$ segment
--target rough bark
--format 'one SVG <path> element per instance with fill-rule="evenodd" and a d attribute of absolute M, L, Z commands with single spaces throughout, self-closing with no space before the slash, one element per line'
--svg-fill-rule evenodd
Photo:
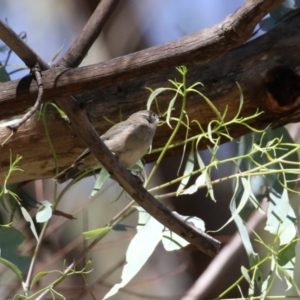
<path fill-rule="evenodd" d="M 210 98 L 222 113 L 228 104 L 228 119 L 236 114 L 240 95 L 234 81 L 241 83 L 245 100 L 242 115 L 246 116 L 251 114 L 258 108 L 266 113 L 250 125 L 262 129 L 271 123 L 273 127 L 300 120 L 298 110 L 300 89 L 298 72 L 299 58 L 297 54 L 299 50 L 299 32 L 300 26 L 299 13 L 295 12 L 294 16 L 267 34 L 230 52 L 216 61 L 199 65 L 192 64 L 192 60 L 186 61 L 189 71 L 189 82 L 201 81 L 206 85 L 202 90 L 204 94 Z M 81 101 L 94 100 L 87 108 L 91 121 L 99 133 L 103 133 L 109 126 L 102 118 L 102 114 L 116 121 L 117 113 L 120 109 L 127 114 L 145 108 L 145 102 L 149 93 L 144 87 L 154 88 L 168 85 L 167 79 L 179 77 L 173 67 L 153 75 L 145 74 L 141 78 L 128 81 L 128 77 L 115 77 L 116 85 L 110 72 L 108 65 L 112 66 L 121 61 L 130 61 L 130 56 L 94 66 L 70 70 L 59 69 L 46 71 L 43 75 L 45 87 L 45 100 L 53 101 L 57 95 L 65 95 L 81 93 L 85 93 L 78 97 Z M 54 163 L 41 122 L 32 119 L 12 137 L 1 150 L 1 177 L 6 174 L 9 163 L 9 149 L 13 149 L 13 156 L 19 154 L 24 157 L 20 166 L 26 173 L 17 172 L 12 176 L 11 181 L 18 181 L 49 177 L 54 174 Z M 69 164 L 83 150 L 84 146 L 80 139 L 75 136 L 54 111 L 48 112 L 48 117 L 49 132 L 59 159 L 59 166 L 63 168 Z M 29 87 L 25 82 L 32 79 L 28 78 L 18 82 L 2 83 L 0 100 L 1 108 L 0 116 L 2 120 L 15 115 L 32 104 L 36 93 L 34 83 Z M 198 119 L 204 127 L 216 117 L 203 100 L 192 95 L 188 99 L 188 107 L 187 111 L 191 119 Z M 155 140 L 155 146 L 162 146 L 171 131 L 166 126 L 158 129 Z M 166 94 L 159 98 L 160 107 L 163 112 L 170 99 L 170 94 Z M 235 138 L 247 132 L 247 128 L 232 128 L 231 133 Z M 9 130 L 1 127 L 0 134 L 1 142 L 9 134 Z M 182 149 L 174 149 L 169 155 L 180 153 Z M 182 132 L 177 137 L 180 141 L 186 133 Z M 149 161 L 155 159 L 155 155 L 145 157 Z M 207 143 L 203 142 L 200 147 L 205 148 Z M 147 59 L 147 50 L 142 53 Z M 98 92 L 93 91 L 98 88 Z"/>

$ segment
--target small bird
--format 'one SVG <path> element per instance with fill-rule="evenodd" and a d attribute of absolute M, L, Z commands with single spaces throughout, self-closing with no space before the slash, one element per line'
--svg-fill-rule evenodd
<path fill-rule="evenodd" d="M 126 120 L 118 123 L 113 126 L 105 133 L 100 137 L 106 145 L 118 159 L 126 168 L 130 168 L 141 158 L 146 154 L 152 143 L 152 141 L 158 122 L 164 118 L 159 116 L 152 111 L 142 110 L 133 114 Z M 58 183 L 62 183 L 77 176 L 84 171 L 98 169 L 102 167 L 98 160 L 94 156 L 89 149 L 86 149 L 74 162 L 71 166 L 67 168 L 52 179 Z"/>

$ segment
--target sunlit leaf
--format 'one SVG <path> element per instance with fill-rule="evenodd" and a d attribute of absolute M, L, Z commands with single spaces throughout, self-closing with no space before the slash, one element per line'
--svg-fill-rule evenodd
<path fill-rule="evenodd" d="M 96 181 L 92 192 L 91 194 L 91 198 L 92 197 L 102 188 L 105 183 L 110 177 L 110 175 L 108 171 L 104 168 L 102 168 Z"/>
<path fill-rule="evenodd" d="M 150 95 L 147 102 L 147 110 L 150 110 L 151 108 L 152 103 L 159 94 L 165 91 L 170 90 L 169 88 L 159 88 L 155 90 L 154 90 Z"/>
<path fill-rule="evenodd" d="M 35 226 L 33 221 L 31 217 L 27 211 L 24 207 L 21 207 L 21 211 L 26 221 L 30 223 L 30 228 L 37 241 L 38 243 L 39 241 L 38 234 L 37 234 Z"/>
<path fill-rule="evenodd" d="M 112 229 L 112 227 L 104 227 L 102 228 L 101 228 L 85 232 L 83 232 L 83 234 L 85 237 L 85 239 L 91 239 L 100 237 L 102 238 L 108 234 Z"/>
<path fill-rule="evenodd" d="M 289 243 L 293 241 L 297 233 L 297 229 L 295 225 L 296 216 L 292 208 L 289 203 L 289 199 L 287 190 L 284 190 L 282 196 L 278 197 L 272 193 L 270 193 L 270 202 L 267 215 L 268 217 L 265 229 L 273 234 L 279 235 L 280 241 L 280 245 L 284 245 Z"/>
<path fill-rule="evenodd" d="M 43 201 L 41 206 L 40 206 L 36 215 L 36 221 L 39 223 L 43 223 L 49 220 L 52 216 L 52 211 L 53 213 L 52 207 L 52 203 L 49 203 L 51 202 L 44 200 L 46 201 Z"/>
<path fill-rule="evenodd" d="M 122 273 L 121 278 L 121 282 L 113 286 L 111 290 L 107 293 L 103 299 L 107 299 L 114 295 L 130 281 L 140 270 L 146 262 L 152 253 L 162 237 L 163 229 L 163 225 L 157 221 L 152 217 L 145 226 L 135 235 L 130 244 L 127 250 L 126 257 L 127 264 L 125 264 Z"/>
<path fill-rule="evenodd" d="M 237 211 L 236 205 L 235 201 L 231 201 L 230 208 L 231 212 L 238 229 L 241 238 L 249 259 L 250 267 L 254 266 L 258 263 L 259 259 L 257 253 L 255 252 L 254 251 L 250 238 L 248 231 L 241 217 L 236 213 Z M 257 278 L 262 278 L 260 273 L 258 276 L 257 274 Z"/>
<path fill-rule="evenodd" d="M 190 174 L 192 172 L 193 172 L 195 165 L 195 156 L 193 151 L 191 152 L 190 152 L 189 156 L 188 156 L 184 171 L 183 176 Z M 189 176 L 182 179 L 179 186 L 177 190 L 177 196 L 180 194 L 187 184 L 189 182 L 190 176 Z"/>
<path fill-rule="evenodd" d="M 249 284 L 251 283 L 251 279 L 248 273 L 248 270 L 243 266 L 241 266 L 241 272 L 245 279 Z"/>

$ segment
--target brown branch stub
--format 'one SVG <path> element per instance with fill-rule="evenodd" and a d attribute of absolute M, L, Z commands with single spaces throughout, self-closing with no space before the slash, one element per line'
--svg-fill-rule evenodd
<path fill-rule="evenodd" d="M 94 42 L 101 32 L 104 26 L 118 4 L 119 0 L 101 0 L 96 9 L 91 17 L 81 32 L 68 50 L 58 62 L 53 67 L 58 67 L 73 68 L 79 66 L 83 59 Z"/>
<path fill-rule="evenodd" d="M 40 106 L 42 100 L 43 92 L 43 88 L 42 77 L 40 68 L 38 64 L 37 64 L 33 67 L 32 72 L 36 80 L 36 81 L 38 88 L 38 93 L 37 98 L 33 107 L 24 115 L 20 121 L 12 125 L 6 127 L 14 132 L 16 132 L 22 124 L 23 124 L 37 111 Z"/>

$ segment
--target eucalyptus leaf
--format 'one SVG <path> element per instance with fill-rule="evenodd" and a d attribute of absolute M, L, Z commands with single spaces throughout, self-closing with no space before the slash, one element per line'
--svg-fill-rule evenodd
<path fill-rule="evenodd" d="M 25 256 L 21 256 L 18 252 L 18 247 L 24 242 L 25 238 L 23 234 L 15 228 L 11 227 L 0 227 L 0 238 L 1 258 L 11 263 L 9 264 L 2 260 L 1 262 L 13 270 L 16 275 L 20 278 L 19 271 L 23 274 L 27 274 L 30 262 L 30 258 Z"/>
<path fill-rule="evenodd" d="M 96 181 L 92 192 L 91 194 L 91 198 L 92 197 L 102 188 L 105 183 L 110 177 L 110 175 L 108 171 L 104 168 L 102 168 Z"/>
<path fill-rule="evenodd" d="M 25 220 L 30 223 L 30 228 L 37 241 L 38 243 L 39 241 L 38 234 L 37 234 L 35 226 L 33 221 L 31 217 L 27 211 L 24 207 L 21 207 L 21 211 Z"/>
<path fill-rule="evenodd" d="M 121 277 L 121 282 L 113 286 L 103 299 L 107 299 L 114 295 L 130 281 L 140 270 L 153 252 L 157 245 L 160 241 L 162 237 L 163 231 L 163 225 L 157 221 L 153 218 L 150 218 L 148 222 L 134 237 L 130 243 L 126 253 L 126 260 L 127 262 L 124 266 Z"/>
<path fill-rule="evenodd" d="M 89 239 L 98 238 L 102 238 L 106 236 L 112 229 L 112 227 L 105 227 L 101 228 L 85 232 L 83 232 L 83 234 L 87 240 Z"/>
<path fill-rule="evenodd" d="M 9 74 L 7 72 L 5 67 L 0 63 L 0 82 L 6 82 L 11 80 Z"/>
<path fill-rule="evenodd" d="M 53 206 L 51 202 L 44 200 L 46 201 L 43 201 L 41 206 L 40 206 L 36 215 L 36 221 L 39 223 L 43 223 L 49 220 L 52 216 L 52 211 L 53 213 L 52 206 Z"/>
<path fill-rule="evenodd" d="M 191 151 L 187 159 L 187 160 L 184 171 L 183 176 L 190 174 L 192 172 L 193 172 L 195 165 L 195 156 L 193 151 Z M 176 193 L 178 197 L 189 181 L 191 176 L 189 176 L 182 179 Z"/>

